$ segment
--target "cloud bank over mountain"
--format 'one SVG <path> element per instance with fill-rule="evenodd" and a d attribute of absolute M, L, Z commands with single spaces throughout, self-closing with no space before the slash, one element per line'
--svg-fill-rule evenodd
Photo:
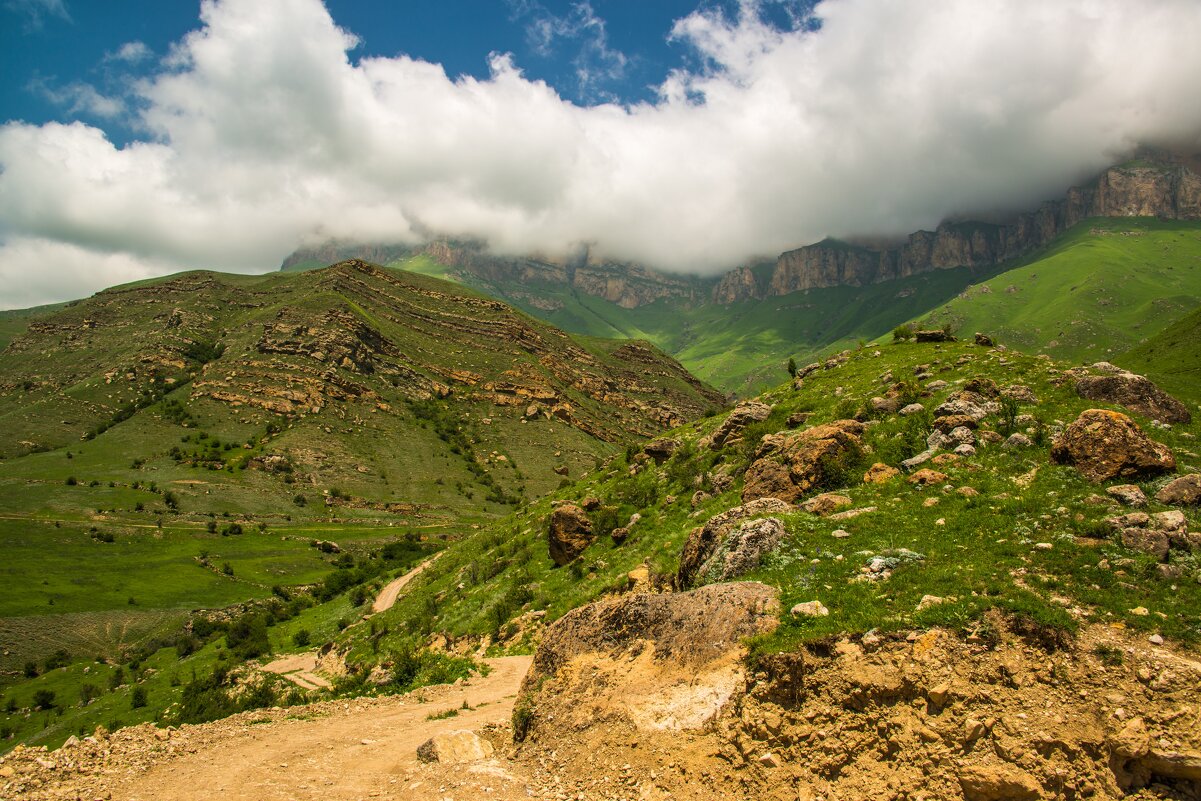
<path fill-rule="evenodd" d="M 736 18 L 702 10 L 678 21 L 672 35 L 698 53 L 704 68 L 670 74 L 654 103 L 581 107 L 564 100 L 548 85 L 526 79 L 510 56 L 494 54 L 490 79 L 449 78 L 439 65 L 403 57 L 353 59 L 356 37 L 339 28 L 319 0 L 205 0 L 199 26 L 124 100 L 145 135 L 118 149 L 102 130 L 82 123 L 33 125 L 9 121 L 0 130 L 0 305 L 11 307 L 81 296 L 112 283 L 196 267 L 249 272 L 271 269 L 296 246 L 334 239 L 396 243 L 440 235 L 484 238 L 500 251 L 562 253 L 586 241 L 608 256 L 677 271 L 707 273 L 829 236 L 893 235 L 936 224 L 947 215 L 1027 208 L 1099 170 L 1143 142 L 1201 149 L 1201 110 L 1195 78 L 1201 74 L 1201 5 L 1192 0 L 1065 0 L 1051 4 L 1025 0 L 825 0 L 789 31 L 763 23 L 758 3 L 746 0 Z"/>

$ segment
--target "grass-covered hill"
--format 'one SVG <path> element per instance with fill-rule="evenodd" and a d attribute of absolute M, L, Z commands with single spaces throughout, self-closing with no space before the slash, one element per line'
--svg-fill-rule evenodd
<path fill-rule="evenodd" d="M 690 532 L 747 501 L 747 473 L 765 436 L 813 430 L 846 418 L 863 421 L 857 445 L 819 462 L 815 485 L 796 494 L 797 504 L 749 515 L 781 520 L 784 533 L 778 547 L 742 577 L 779 587 L 785 612 L 778 632 L 756 646 L 762 652 L 838 634 L 944 625 L 978 637 L 990 637 L 985 613 L 996 609 L 1051 639 L 1068 636 L 1085 621 L 1107 622 L 1191 643 L 1201 642 L 1201 563 L 1199 554 L 1173 550 L 1169 564 L 1124 545 L 1109 519 L 1130 511 L 1106 491 L 1129 478 L 1093 484 L 1074 467 L 1053 463 L 1049 450 L 1058 433 L 1087 408 L 1121 408 L 1078 397 L 1064 366 L 1047 358 L 957 343 L 901 344 L 859 350 L 804 378 L 800 390 L 786 384 L 759 397 L 771 413 L 719 447 L 708 444 L 727 417 L 708 418 L 672 431 L 675 453 L 661 462 L 633 447 L 596 473 L 449 549 L 380 622 L 392 632 L 380 642 L 351 633 L 338 640 L 353 661 L 371 662 L 413 633 L 487 639 L 507 649 L 529 649 L 539 625 L 604 594 L 627 591 L 632 585 L 667 587 L 676 583 Z M 938 425 L 936 408 L 969 388 L 992 398 L 989 412 L 970 433 L 976 450 L 959 455 L 943 451 L 924 464 L 907 468 L 901 463 L 924 451 Z M 577 559 L 558 567 L 548 553 L 548 528 L 553 510 L 564 502 L 586 511 L 593 539 Z M 1194 423 L 1164 428 L 1127 409 L 1132 418 L 1175 454 L 1178 474 L 1199 471 L 1197 405 L 1193 402 Z M 1141 512 L 1172 511 L 1153 497 L 1174 473 L 1134 479 L 1150 502 Z M 813 617 L 788 614 L 794 604 L 820 600 L 830 614 Z M 1197 507 L 1183 508 L 1189 531 L 1201 528 Z M 835 493 L 816 507 L 805 504 L 820 493 Z M 903 416 L 897 409 L 918 403 Z M 662 460 L 663 448 L 648 451 Z"/>
<path fill-rule="evenodd" d="M 945 625 L 980 643 L 998 635 L 989 621 L 999 612 L 1030 637 L 1052 647 L 1088 622 L 1103 622 L 1184 643 L 1201 643 L 1201 565 L 1196 554 L 1174 545 L 1167 557 L 1139 551 L 1109 520 L 1132 511 L 1180 513 L 1186 530 L 1201 529 L 1197 508 L 1168 506 L 1154 496 L 1174 476 L 1201 470 L 1196 401 L 1190 402 L 1194 423 L 1164 427 L 1130 411 L 1131 418 L 1175 455 L 1176 472 L 1091 483 L 1074 467 L 1053 462 L 1050 449 L 1059 431 L 1086 409 L 1120 407 L 1078 397 L 1066 365 L 1047 358 L 953 342 L 940 344 L 899 343 L 855 350 L 733 412 L 689 422 L 649 444 L 636 442 L 607 460 L 599 469 L 450 543 L 431 543 L 416 529 L 406 542 L 381 548 L 387 537 L 365 530 L 325 570 L 335 567 L 310 594 L 284 592 L 224 628 L 196 627 L 187 638 L 159 637 L 106 661 L 38 662 L 32 676 L 5 685 L 0 725 L 16 740 L 52 744 L 97 725 L 205 720 L 239 709 L 331 695 L 389 692 L 460 676 L 470 664 L 449 653 L 530 651 L 543 625 L 596 598 L 637 588 L 666 590 L 724 578 L 722 564 L 741 565 L 732 578 L 763 581 L 779 589 L 783 603 L 780 628 L 753 646 L 758 655 L 843 634 L 888 633 Z M 259 661 L 314 649 L 350 669 L 327 690 L 301 692 L 252 668 Z M 763 555 L 696 566 L 696 530 L 722 536 L 747 522 L 747 531 L 770 534 Z M 812 482 L 784 483 L 763 442 L 843 443 L 810 462 Z M 373 592 L 440 545 L 441 555 L 409 583 L 395 607 L 364 620 Z M 552 560 L 548 535 L 557 508 L 561 519 L 587 523 L 580 554 L 561 565 Z M 950 421 L 962 424 L 975 448 L 951 454 L 952 442 L 921 465 L 906 466 Z M 214 563 L 236 548 L 269 546 L 274 535 L 210 539 Z M 1134 511 L 1106 490 L 1133 481 L 1149 501 Z M 949 420 L 945 404 L 978 403 L 981 420 Z M 747 501 L 774 480 L 786 501 Z M 828 615 L 792 614 L 792 606 L 817 601 Z M 116 545 L 133 548 L 136 538 L 121 535 Z M 271 534 L 289 530 L 282 520 L 271 524 Z"/>
<path fill-rule="evenodd" d="M 1201 400 L 1201 309 L 1198 309 L 1155 334 L 1116 359 L 1130 369 L 1152 375 L 1166 389 L 1181 397 L 1196 401 Z"/>
<path fill-rule="evenodd" d="M 1085 219 L 1036 258 L 975 285 L 922 317 L 936 327 L 948 324 L 964 333 L 986 329 L 1015 347 L 1073 361 L 1109 359 L 1151 339 L 1201 305 L 1201 223 L 1140 218 Z"/>
<path fill-rule="evenodd" d="M 593 468 L 630 441 L 724 407 L 724 398 L 645 342 L 602 340 L 565 334 L 504 304 L 437 279 L 351 262 L 312 272 L 254 277 L 201 272 L 119 287 L 36 315 L 5 315 L 13 337 L 0 354 L 0 683 L 20 677 L 24 663 L 55 655 L 115 657 L 176 631 L 192 610 L 222 608 L 274 597 L 369 561 L 356 584 L 400 563 L 371 561 L 386 545 L 407 537 L 425 547 L 454 539 Z"/>
<path fill-rule="evenodd" d="M 725 391 L 748 397 L 778 382 L 789 356 L 803 363 L 819 356 L 885 336 L 897 325 L 919 318 L 965 330 L 993 330 L 1014 346 L 1071 360 L 1108 358 L 1152 336 L 1201 303 L 1201 223 L 1151 218 L 1096 218 L 1083 221 L 1048 246 L 1021 259 L 986 269 L 959 268 L 935 271 L 861 287 L 829 287 L 725 305 L 708 302 L 704 290 L 694 299 L 667 298 L 629 307 L 532 274 L 520 282 L 491 282 L 481 273 L 442 264 L 426 252 L 384 251 L 391 267 L 456 280 L 512 304 L 567 331 L 595 336 L 646 339 L 681 361 L 695 375 Z M 317 262 L 292 264 L 290 269 L 313 268 Z"/>

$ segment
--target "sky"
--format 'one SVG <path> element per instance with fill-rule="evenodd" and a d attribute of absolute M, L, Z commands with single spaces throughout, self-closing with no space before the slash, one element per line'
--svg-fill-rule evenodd
<path fill-rule="evenodd" d="M 0 308 L 17 308 L 81 297 L 117 283 L 197 268 L 251 273 L 272 270 L 296 247 L 334 240 L 379 243 L 418 242 L 437 236 L 478 238 L 500 253 L 562 255 L 586 244 L 601 256 L 679 272 L 710 274 L 828 237 L 894 237 L 959 216 L 1031 209 L 1146 144 L 1201 151 L 1201 3 L 1196 0 L 848 0 L 440 0 L 172 0 L 0 0 Z"/>

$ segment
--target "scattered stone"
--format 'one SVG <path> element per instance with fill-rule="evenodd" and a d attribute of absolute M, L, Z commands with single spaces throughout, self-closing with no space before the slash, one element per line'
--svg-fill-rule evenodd
<path fill-rule="evenodd" d="M 909 416 L 923 412 L 925 408 L 921 403 L 912 403 L 905 406 L 898 411 L 901 416 Z"/>
<path fill-rule="evenodd" d="M 924 555 L 904 548 L 878 555 L 871 556 L 861 570 L 861 580 L 874 581 L 885 580 L 890 577 L 893 571 L 904 564 L 920 562 L 926 560 Z"/>
<path fill-rule="evenodd" d="M 849 506 L 852 502 L 848 496 L 834 493 L 822 493 L 802 503 L 801 507 L 807 512 L 821 516 L 827 515 L 844 506 Z"/>
<path fill-rule="evenodd" d="M 600 508 L 601 502 L 599 498 L 595 496 L 588 496 L 581 501 L 580 506 L 587 511 L 594 511 Z"/>
<path fill-rule="evenodd" d="M 610 532 L 610 536 L 615 545 L 622 545 L 627 540 L 630 534 L 629 528 L 625 527 L 617 527 Z"/>
<path fill-rule="evenodd" d="M 964 457 L 970 457 L 976 455 L 977 451 L 973 445 L 964 443 L 958 446 L 953 450 L 953 454 Z"/>
<path fill-rule="evenodd" d="M 827 616 L 830 614 L 829 609 L 822 604 L 819 600 L 815 600 L 807 602 L 799 603 L 793 606 L 790 613 L 795 616 Z"/>
<path fill-rule="evenodd" d="M 906 470 L 910 470 L 930 460 L 938 453 L 934 449 L 929 449 L 901 462 L 901 467 Z"/>
<path fill-rule="evenodd" d="M 785 422 L 786 427 L 790 429 L 795 429 L 807 423 L 812 414 L 811 412 L 797 412 L 790 415 Z"/>
<path fill-rule="evenodd" d="M 900 402 L 895 398 L 886 398 L 877 396 L 869 399 L 869 406 L 874 413 L 881 415 L 896 413 L 900 406 Z"/>
<path fill-rule="evenodd" d="M 951 686 L 948 682 L 943 682 L 927 690 L 927 698 L 930 703 L 937 707 L 941 708 L 945 707 L 951 693 Z"/>
<path fill-rule="evenodd" d="M 1033 447 L 1033 442 L 1030 437 L 1017 431 L 1006 438 L 1002 447 L 1007 449 L 1028 448 Z"/>
<path fill-rule="evenodd" d="M 933 422 L 933 427 L 943 433 L 950 434 L 956 429 L 962 427 L 974 430 L 978 428 L 978 421 L 969 415 L 957 414 L 959 415 L 944 415 L 936 418 Z"/>
<path fill-rule="evenodd" d="M 480 738 L 468 729 L 436 735 L 420 745 L 417 750 L 418 759 L 423 762 L 435 762 L 445 764 L 455 764 L 483 760 L 491 757 L 494 749 L 491 743 Z"/>
<path fill-rule="evenodd" d="M 940 329 L 938 330 L 920 330 L 914 332 L 915 341 L 918 343 L 932 343 L 951 342 L 956 341 L 954 336 L 946 331 Z"/>
<path fill-rule="evenodd" d="M 1148 639 L 1150 643 L 1159 646 L 1163 645 L 1165 641 L 1161 635 L 1157 634 L 1152 634 Z"/>
<path fill-rule="evenodd" d="M 690 500 L 690 504 L 694 509 L 697 508 L 712 497 L 709 493 L 699 490 L 692 495 Z"/>
<path fill-rule="evenodd" d="M 910 476 L 908 480 L 912 484 L 926 486 L 937 484 L 945 483 L 949 477 L 945 474 L 931 469 L 922 469 Z"/>
<path fill-rule="evenodd" d="M 1125 484 L 1109 487 L 1106 491 L 1109 496 L 1114 498 L 1123 504 L 1129 506 L 1141 507 L 1147 505 L 1147 499 L 1144 493 L 1138 486 L 1130 484 Z"/>
<path fill-rule="evenodd" d="M 592 523 L 583 509 L 570 503 L 555 508 L 550 515 L 548 531 L 548 545 L 550 558 L 559 566 L 568 564 L 580 555 L 594 540 Z"/>
<path fill-rule="evenodd" d="M 1080 375 L 1076 381 L 1075 388 L 1078 395 L 1083 398 L 1113 403 L 1162 423 L 1173 424 L 1191 422 L 1192 417 L 1186 406 L 1146 378 L 1129 372 L 1119 370 L 1102 376 Z"/>
<path fill-rule="evenodd" d="M 974 335 L 974 344 L 984 347 L 993 347 L 994 343 L 990 336 L 980 332 L 976 332 Z"/>
<path fill-rule="evenodd" d="M 1155 496 L 1156 500 L 1167 505 L 1189 505 L 1194 506 L 1201 505 L 1201 474 L 1194 473 L 1175 478 L 1159 490 Z"/>
<path fill-rule="evenodd" d="M 836 539 L 843 539 L 851 537 L 851 533 L 843 529 L 835 529 L 831 534 L 832 537 Z"/>
<path fill-rule="evenodd" d="M 832 521 L 840 521 L 854 518 L 864 514 L 877 511 L 877 507 L 873 506 L 867 506 L 835 513 L 830 515 L 828 519 Z"/>
<path fill-rule="evenodd" d="M 1085 411 L 1065 429 L 1051 447 L 1052 462 L 1074 466 L 1087 479 L 1098 483 L 1119 477 L 1128 478 L 1151 476 L 1176 469 L 1176 461 L 1169 448 L 1152 440 L 1126 415 L 1113 411 L 1093 409 Z"/>
<path fill-rule="evenodd" d="M 986 732 L 986 728 L 983 722 L 972 718 L 969 718 L 964 721 L 961 738 L 961 743 L 966 746 L 981 738 Z"/>
<path fill-rule="evenodd" d="M 759 758 L 759 763 L 765 767 L 774 768 L 781 766 L 781 759 L 773 753 L 770 752 L 763 754 Z"/>

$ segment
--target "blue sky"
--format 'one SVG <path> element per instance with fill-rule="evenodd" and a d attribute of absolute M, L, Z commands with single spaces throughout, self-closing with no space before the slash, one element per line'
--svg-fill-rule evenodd
<path fill-rule="evenodd" d="M 1196 0 L 821 0 L 647 0 L 372 2 L 365 0 L 0 0 L 0 309 L 78 298 L 113 284 L 195 268 L 251 273 L 275 269 L 294 248 L 326 242 L 416 243 L 440 236 L 480 239 L 498 253 L 561 257 L 586 244 L 598 258 L 637 262 L 661 270 L 709 275 L 829 237 L 895 238 L 959 215 L 1008 213 L 1033 208 L 1148 143 L 1200 152 L 1201 3 Z"/>
<path fill-rule="evenodd" d="M 546 81 L 564 98 L 584 106 L 611 101 L 627 103 L 651 100 L 670 70 L 697 64 L 696 50 L 670 38 L 674 22 L 701 8 L 718 9 L 733 17 L 738 13 L 734 0 L 652 0 L 437 0 L 329 0 L 325 4 L 336 23 L 361 38 L 351 58 L 405 54 L 443 66 L 451 78 L 463 75 L 487 78 L 491 52 L 513 53 L 515 62 L 529 78 Z M 199 2 L 192 0 L 0 0 L 0 119 L 37 123 L 82 119 L 103 128 L 122 143 L 136 137 L 124 118 L 97 114 L 80 88 L 89 86 L 104 97 L 121 93 L 129 81 L 149 74 L 184 34 L 198 27 Z M 774 2 L 763 5 L 762 15 L 780 27 L 790 27 L 803 4 Z"/>

